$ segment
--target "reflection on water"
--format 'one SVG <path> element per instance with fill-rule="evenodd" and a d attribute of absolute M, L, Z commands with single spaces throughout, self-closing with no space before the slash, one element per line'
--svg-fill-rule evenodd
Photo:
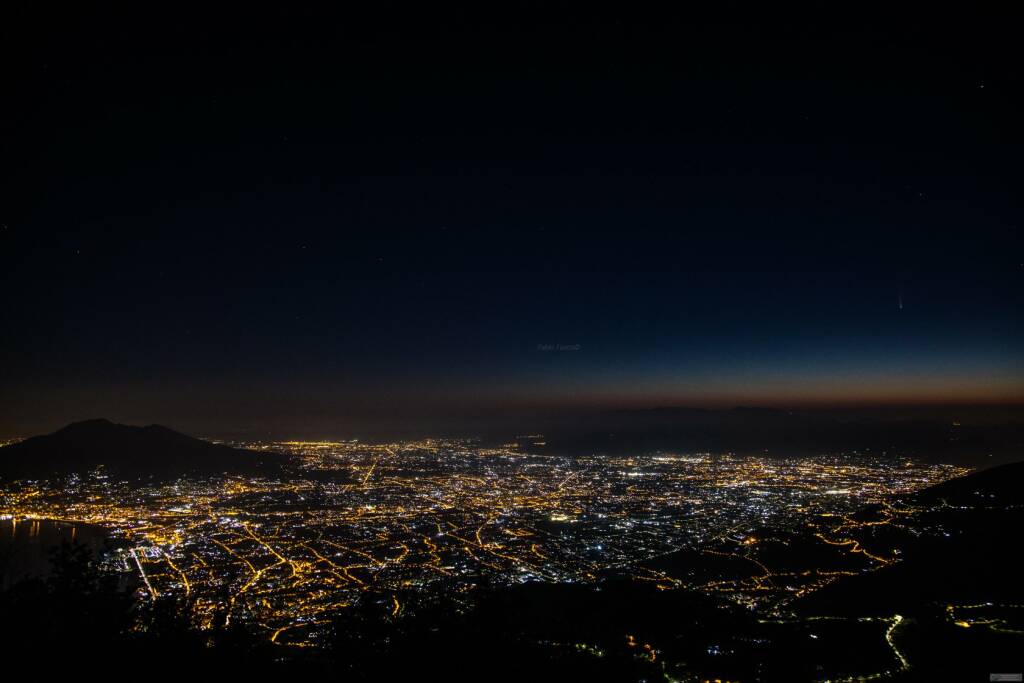
<path fill-rule="evenodd" d="M 86 545 L 95 553 L 100 553 L 109 534 L 102 528 L 85 524 L 36 519 L 20 521 L 9 519 L 0 519 L 0 580 L 5 587 L 14 581 L 31 576 L 45 576 L 51 571 L 50 552 L 64 540 Z"/>

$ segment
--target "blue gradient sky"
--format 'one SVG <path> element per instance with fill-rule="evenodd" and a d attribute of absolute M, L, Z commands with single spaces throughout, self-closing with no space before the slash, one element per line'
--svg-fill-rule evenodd
<path fill-rule="evenodd" d="M 6 332 L 0 339 L 0 433 L 19 433 L 91 416 L 243 428 L 273 419 L 300 428 L 307 416 L 355 424 L 384 417 L 495 415 L 605 407 L 1023 402 L 1024 398 L 1024 254 L 1021 237 L 1021 76 L 1010 67 L 1017 36 L 992 25 L 960 24 L 958 41 L 900 22 L 794 27 L 754 21 L 702 25 L 685 16 L 637 21 L 518 18 L 437 28 L 395 20 L 386 30 L 308 20 L 283 9 L 279 24 L 297 30 L 202 32 L 174 24 L 134 31 L 130 16 L 85 13 L 48 26 L 44 40 L 14 47 L 12 100 L 26 104 L 3 112 L 4 186 L 11 198 L 0 216 L 0 296 Z M 579 345 L 579 351 L 544 351 L 541 345 Z"/>

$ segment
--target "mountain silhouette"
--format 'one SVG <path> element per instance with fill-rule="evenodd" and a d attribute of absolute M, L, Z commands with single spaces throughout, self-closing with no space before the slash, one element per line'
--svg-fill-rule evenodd
<path fill-rule="evenodd" d="M 921 612 L 924 605 L 955 603 L 1008 602 L 1018 604 L 1024 601 L 1024 589 L 1019 580 L 1019 566 L 1012 559 L 1016 553 L 1016 532 L 1024 522 L 1024 496 L 1020 487 L 1024 481 L 1024 463 L 1013 463 L 977 472 L 930 487 L 908 497 L 909 502 L 925 507 L 915 524 L 928 532 L 907 536 L 902 540 L 903 560 L 874 572 L 840 580 L 798 602 L 799 609 L 816 613 L 851 613 L 873 610 L 878 613 L 898 609 L 911 613 Z M 867 535 L 857 540 L 871 547 L 872 537 Z M 885 552 L 885 546 L 876 539 L 879 551 Z"/>
<path fill-rule="evenodd" d="M 945 502 L 951 505 L 985 506 L 1002 505 L 1024 505 L 1024 462 L 1016 462 L 998 466 L 976 472 L 941 483 L 918 492 L 914 497 L 917 502 L 926 503 Z"/>
<path fill-rule="evenodd" d="M 986 671 L 1020 671 L 1020 636 L 1014 621 L 1017 613 L 1007 607 L 1024 604 L 1024 589 L 1019 579 L 1018 538 L 1024 515 L 1020 485 L 1024 476 L 1024 463 L 1016 463 L 985 470 L 939 484 L 908 497 L 908 501 L 924 508 L 899 542 L 903 560 L 875 571 L 842 578 L 790 605 L 794 612 L 803 616 L 890 617 L 896 613 L 906 620 L 896 642 L 912 663 L 914 668 L 893 680 L 982 680 Z M 864 533 L 857 540 L 877 552 L 888 554 L 884 531 L 878 535 Z M 958 605 L 972 608 L 956 612 Z"/>
<path fill-rule="evenodd" d="M 32 437 L 21 442 L 0 448 L 0 479 L 42 478 L 87 472 L 101 467 L 104 472 L 115 478 L 169 480 L 184 476 L 207 476 L 220 474 L 275 475 L 289 459 L 283 455 L 238 449 L 197 439 L 158 425 L 141 427 L 117 424 L 105 419 L 94 419 L 71 424 L 51 434 Z"/>

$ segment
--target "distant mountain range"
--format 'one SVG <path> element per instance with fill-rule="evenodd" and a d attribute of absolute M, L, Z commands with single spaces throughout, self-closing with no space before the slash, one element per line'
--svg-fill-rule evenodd
<path fill-rule="evenodd" d="M 845 410 L 788 410 L 754 407 L 713 410 L 685 407 L 668 407 L 642 410 L 617 410 L 579 416 L 539 425 L 537 429 L 546 435 L 546 452 L 573 453 L 632 453 L 662 450 L 729 452 L 787 457 L 856 451 L 878 453 L 884 451 L 902 457 L 915 457 L 934 462 L 952 462 L 985 467 L 1017 460 L 1024 451 L 1024 416 L 1019 409 L 994 410 L 989 416 L 968 408 L 943 414 L 925 411 Z"/>
<path fill-rule="evenodd" d="M 0 449 L 0 479 L 42 478 L 86 472 L 101 467 L 113 477 L 124 479 L 172 480 L 181 477 L 214 475 L 223 473 L 274 476 L 289 459 L 284 455 L 238 449 L 197 439 L 158 425 L 141 427 L 117 424 L 105 419 L 94 419 L 71 424 L 51 434 L 36 436 Z"/>

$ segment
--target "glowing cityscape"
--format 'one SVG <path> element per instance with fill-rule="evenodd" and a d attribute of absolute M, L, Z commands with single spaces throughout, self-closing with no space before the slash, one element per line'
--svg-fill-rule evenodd
<path fill-rule="evenodd" d="M 915 515 L 915 510 L 891 505 L 893 498 L 966 473 L 964 468 L 858 454 L 787 460 L 716 454 L 659 453 L 645 456 L 575 458 L 533 454 L 515 444 L 483 448 L 471 440 L 427 440 L 384 444 L 350 442 L 296 442 L 231 444 L 254 450 L 284 451 L 297 457 L 300 464 L 286 480 L 227 477 L 149 486 L 110 481 L 100 470 L 86 476 L 7 487 L 0 497 L 0 512 L 16 524 L 30 524 L 36 518 L 102 525 L 124 543 L 109 559 L 138 576 L 140 591 L 152 598 L 176 594 L 186 600 L 197 628 L 235 621 L 255 626 L 274 643 L 299 647 L 316 646 L 321 625 L 368 593 L 387 601 L 396 620 L 440 593 L 459 595 L 482 581 L 500 585 L 528 582 L 584 583 L 619 575 L 664 589 L 685 588 L 725 595 L 748 608 L 778 614 L 789 601 L 849 575 L 872 570 L 898 560 L 899 551 L 871 533 Z M 815 565 L 774 567 L 768 558 L 809 530 L 826 554 Z M 722 561 L 722 579 L 695 563 L 664 567 L 661 560 L 687 552 Z M 874 505 L 878 513 L 869 519 L 850 515 Z"/>

